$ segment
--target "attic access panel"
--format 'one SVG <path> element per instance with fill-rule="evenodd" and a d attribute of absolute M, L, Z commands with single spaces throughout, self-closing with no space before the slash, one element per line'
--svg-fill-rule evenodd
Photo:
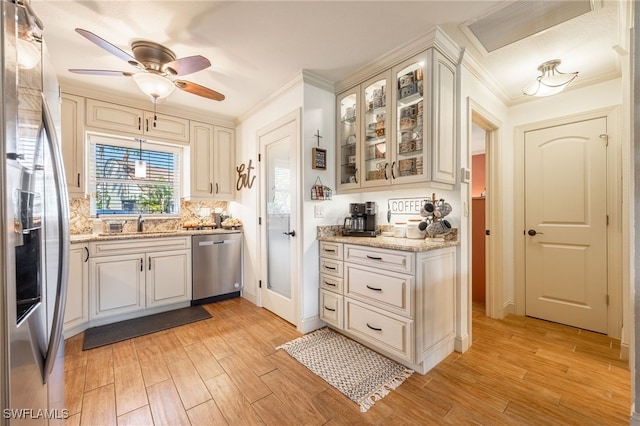
<path fill-rule="evenodd" d="M 519 0 L 486 15 L 463 24 L 461 28 L 468 37 L 488 53 L 496 50 L 562 23 L 593 10 L 592 0 L 552 1 L 541 1 Z"/>

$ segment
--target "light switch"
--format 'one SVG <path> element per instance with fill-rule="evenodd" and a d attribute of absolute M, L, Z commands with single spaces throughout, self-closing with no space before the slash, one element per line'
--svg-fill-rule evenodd
<path fill-rule="evenodd" d="M 324 207 L 321 205 L 315 205 L 314 208 L 314 217 L 317 218 L 323 218 L 324 216 Z"/>

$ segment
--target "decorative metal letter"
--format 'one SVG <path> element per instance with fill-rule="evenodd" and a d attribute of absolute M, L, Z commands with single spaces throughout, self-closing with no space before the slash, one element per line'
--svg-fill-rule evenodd
<path fill-rule="evenodd" d="M 250 159 L 246 167 L 244 163 L 235 168 L 238 174 L 238 178 L 237 181 L 236 188 L 239 192 L 243 188 L 251 188 L 257 176 L 251 176 L 251 172 L 255 169 L 252 165 L 252 160 Z"/>

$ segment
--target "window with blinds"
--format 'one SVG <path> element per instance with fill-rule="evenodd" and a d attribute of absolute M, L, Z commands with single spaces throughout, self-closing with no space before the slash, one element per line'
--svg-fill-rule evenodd
<path fill-rule="evenodd" d="M 140 146 L 139 142 L 120 138 L 89 135 L 90 157 L 90 184 L 92 196 L 92 214 L 103 215 L 132 214 L 179 214 L 180 200 L 180 148 L 144 141 Z M 140 159 L 146 161 L 146 178 L 135 178 L 135 162 Z"/>

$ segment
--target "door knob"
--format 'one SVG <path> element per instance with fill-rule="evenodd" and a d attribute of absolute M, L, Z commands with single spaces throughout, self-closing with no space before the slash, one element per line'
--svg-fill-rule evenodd
<path fill-rule="evenodd" d="M 293 230 L 289 232 L 283 232 L 284 235 L 288 235 L 292 237 L 295 237 L 295 230 Z"/>
<path fill-rule="evenodd" d="M 535 231 L 537 230 L 531 229 L 527 231 L 528 235 L 533 236 L 538 235 L 536 234 L 541 234 L 541 235 L 544 233 L 540 232 Z"/>

